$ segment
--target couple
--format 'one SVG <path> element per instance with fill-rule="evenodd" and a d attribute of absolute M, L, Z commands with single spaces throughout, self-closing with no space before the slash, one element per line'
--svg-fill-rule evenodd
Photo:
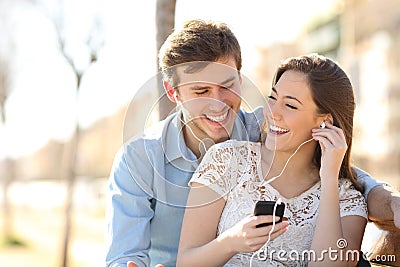
<path fill-rule="evenodd" d="M 356 177 L 349 165 L 349 151 L 351 138 L 352 107 L 327 109 L 339 104 L 340 100 L 329 105 L 323 102 L 335 97 L 351 105 L 352 94 L 329 96 L 312 95 L 320 92 L 312 86 L 306 75 L 310 66 L 316 61 L 325 69 L 333 68 L 335 75 L 339 75 L 343 93 L 348 93 L 347 78 L 337 65 L 319 55 L 295 59 L 277 74 L 265 113 L 266 124 L 262 136 L 259 129 L 264 117 L 261 107 L 249 113 L 241 109 L 240 84 L 241 55 L 238 41 L 225 24 L 194 20 L 186 23 L 182 29 L 171 34 L 160 51 L 160 61 L 167 93 L 170 99 L 178 104 L 179 110 L 141 136 L 126 143 L 116 156 L 110 177 L 107 214 L 106 255 L 107 266 L 127 266 L 128 261 L 140 266 L 153 266 L 160 263 L 166 267 L 175 265 L 183 218 L 189 191 L 188 184 L 210 144 L 230 140 L 235 140 L 215 146 L 208 152 L 193 179 L 188 205 L 208 204 L 188 208 L 183 227 L 178 263 L 189 266 L 221 266 L 229 260 L 235 261 L 242 258 L 245 265 L 249 262 L 248 252 L 254 252 L 265 243 L 270 226 L 255 229 L 256 224 L 272 220 L 270 216 L 249 216 L 256 200 L 281 198 L 287 207 L 285 215 L 290 221 L 276 224 L 268 245 L 273 247 L 288 239 L 297 249 L 309 248 L 318 251 L 330 246 L 336 248 L 335 242 L 341 237 L 348 239 L 348 249 L 359 248 L 365 223 L 365 202 L 353 185 L 359 189 L 365 186 L 364 195 L 368 194 L 368 201 L 377 201 L 392 208 L 387 210 L 376 208 L 368 212 L 379 219 L 393 220 L 393 212 L 399 212 L 400 203 L 383 186 L 358 169 Z M 309 139 L 291 159 L 282 175 L 270 184 L 261 184 L 270 178 L 279 175 L 288 156 L 304 141 Z M 299 226 L 304 226 L 300 232 L 306 239 L 300 242 Z M 325 76 L 318 76 L 315 82 L 324 82 Z M 216 263 L 201 262 L 211 257 Z M 250 247 L 244 237 L 253 239 Z M 322 129 L 317 128 L 323 122 L 327 126 Z M 191 264 L 192 257 L 198 260 Z M 238 175 L 246 170 L 246 175 Z"/>

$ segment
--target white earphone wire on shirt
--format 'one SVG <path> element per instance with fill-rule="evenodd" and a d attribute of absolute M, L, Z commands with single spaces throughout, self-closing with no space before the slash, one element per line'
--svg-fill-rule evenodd
<path fill-rule="evenodd" d="M 265 255 L 266 254 L 266 250 L 271 238 L 271 235 L 274 230 L 275 226 L 276 208 L 281 202 L 281 197 L 280 199 L 279 197 L 274 206 L 273 213 L 273 218 L 272 227 L 268 235 L 268 239 L 264 245 L 259 249 L 253 253 L 250 259 L 250 267 L 252 267 L 252 261 L 255 255 L 258 255 L 259 260 L 260 258 L 260 254 L 263 250 Z M 292 157 L 294 156 L 303 145 L 314 140 L 313 138 L 307 140 L 300 144 L 294 152 L 287 160 L 282 170 L 278 175 L 273 177 L 268 180 L 263 182 L 260 186 L 265 185 L 270 183 L 280 177 L 283 173 Z M 265 257 L 264 260 L 266 259 Z"/>
<path fill-rule="evenodd" d="M 250 259 L 250 267 L 252 267 L 252 261 L 255 255 L 258 255 L 260 259 L 260 252 L 264 251 L 265 255 L 266 253 L 265 251 L 270 241 L 272 232 L 274 231 L 275 225 L 276 210 L 277 206 L 281 203 L 281 198 L 278 198 L 278 199 L 274 205 L 273 212 L 273 218 L 272 227 L 268 235 L 268 239 L 264 245 L 259 249 L 253 253 Z M 282 175 L 292 157 L 294 156 L 303 145 L 314 140 L 313 138 L 307 140 L 300 144 L 294 152 L 287 160 L 282 170 L 278 175 L 273 177 L 268 180 L 263 182 L 261 185 L 265 185 L 271 183 Z M 199 142 L 199 149 L 201 144 L 202 145 L 203 145 L 205 150 L 206 149 L 205 145 L 196 135 L 192 130 L 190 126 L 188 126 L 189 129 L 193 135 Z M 321 124 L 321 128 L 325 128 L 322 126 Z"/>
<path fill-rule="evenodd" d="M 268 184 L 272 182 L 281 176 L 286 168 L 288 164 L 291 159 L 298 151 L 301 147 L 302 146 L 307 143 L 314 140 L 313 138 L 310 139 L 300 144 L 293 154 L 288 158 L 282 170 L 278 175 L 273 177 L 268 180 L 263 182 L 260 186 Z"/>
<path fill-rule="evenodd" d="M 276 209 L 278 204 L 279 205 L 281 203 L 281 199 L 279 197 L 278 201 L 275 202 L 273 210 L 273 219 L 272 226 L 271 230 L 270 230 L 268 235 L 268 239 L 264 245 L 259 249 L 253 253 L 250 259 L 250 267 L 252 267 L 252 261 L 255 255 L 257 255 L 259 260 L 260 260 L 260 254 L 263 250 L 264 252 L 265 257 L 267 253 L 266 250 L 266 248 L 268 244 L 270 241 L 272 232 L 274 231 L 275 225 Z M 266 259 L 266 258 L 267 257 L 263 258 Z"/>
<path fill-rule="evenodd" d="M 199 144 L 198 145 L 200 153 L 202 153 L 202 151 L 206 152 L 207 150 L 207 146 L 205 142 L 199 138 L 197 136 L 193 131 L 190 126 L 181 119 L 181 122 L 188 127 L 186 128 L 189 129 L 194 138 L 198 141 L 199 141 Z M 210 137 L 209 139 L 213 141 Z M 203 148 L 204 150 L 201 149 Z M 203 154 L 202 156 L 204 156 Z"/>

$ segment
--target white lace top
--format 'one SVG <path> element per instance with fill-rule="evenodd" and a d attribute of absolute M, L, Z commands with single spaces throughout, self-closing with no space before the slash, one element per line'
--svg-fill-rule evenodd
<path fill-rule="evenodd" d="M 317 217 L 321 190 L 320 181 L 299 196 L 288 199 L 281 196 L 279 192 L 270 185 L 262 182 L 260 143 L 230 140 L 213 146 L 205 156 L 189 183 L 194 182 L 206 185 L 219 194 L 227 201 L 221 216 L 217 231 L 218 235 L 231 227 L 248 215 L 253 213 L 255 203 L 259 200 L 276 200 L 280 197 L 286 206 L 284 217 L 288 218 L 289 226 L 286 232 L 268 244 L 265 256 L 260 259 L 256 256 L 252 259 L 252 266 L 307 266 L 307 257 L 301 257 L 302 252 L 310 249 Z M 356 215 L 367 218 L 367 212 L 366 203 L 361 193 L 355 189 L 349 179 L 339 179 L 340 211 L 341 216 Z M 236 255 L 224 266 L 248 266 L 252 253 L 241 253 Z M 299 254 L 301 260 L 293 260 Z"/>

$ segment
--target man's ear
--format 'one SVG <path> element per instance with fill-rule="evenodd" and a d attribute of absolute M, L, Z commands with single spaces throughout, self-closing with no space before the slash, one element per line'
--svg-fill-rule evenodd
<path fill-rule="evenodd" d="M 166 90 L 167 95 L 170 100 L 175 103 L 177 102 L 176 93 L 176 92 L 175 88 L 168 83 L 169 82 L 163 81 L 163 85 L 165 90 Z"/>

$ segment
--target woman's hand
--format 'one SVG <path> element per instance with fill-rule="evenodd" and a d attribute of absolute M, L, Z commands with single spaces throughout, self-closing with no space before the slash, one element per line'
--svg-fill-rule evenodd
<path fill-rule="evenodd" d="M 326 121 L 326 128 L 316 129 L 312 129 L 312 135 L 315 140 L 318 141 L 321 147 L 321 161 L 320 176 L 322 180 L 325 177 L 334 177 L 338 178 L 339 173 L 342 162 L 345 154 L 347 150 L 347 145 L 344 133 L 340 128 L 334 126 L 330 123 Z"/>
<path fill-rule="evenodd" d="M 223 233 L 217 238 L 219 240 L 226 239 L 230 240 L 226 243 L 229 244 L 232 251 L 236 253 L 247 252 L 252 252 L 256 251 L 260 248 L 267 242 L 269 234 L 272 228 L 272 225 L 267 226 L 258 228 L 255 227 L 262 223 L 270 223 L 274 220 L 272 215 L 261 215 L 257 216 L 251 215 L 246 217 L 234 226 Z M 289 224 L 287 221 L 284 221 L 276 224 L 271 234 L 270 240 L 272 240 L 284 233 L 286 231 Z M 275 216 L 275 221 L 278 221 L 281 217 Z"/>

